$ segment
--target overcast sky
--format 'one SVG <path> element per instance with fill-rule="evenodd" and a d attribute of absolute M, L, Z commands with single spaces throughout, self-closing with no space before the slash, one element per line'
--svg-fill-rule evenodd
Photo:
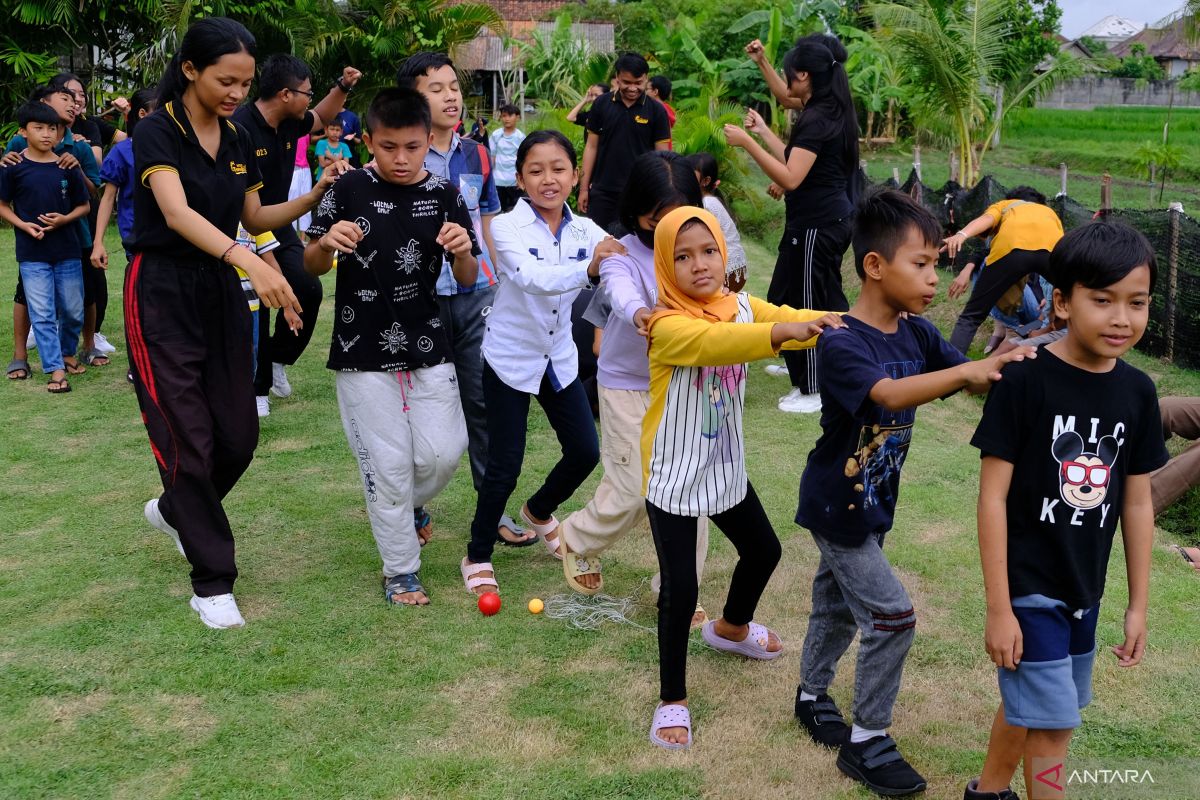
<path fill-rule="evenodd" d="M 1062 11 L 1061 29 L 1064 36 L 1074 38 L 1078 36 L 1087 28 L 1109 14 L 1113 14 L 1143 23 L 1152 24 L 1183 6 L 1183 0 L 1058 0 L 1058 4 Z"/>

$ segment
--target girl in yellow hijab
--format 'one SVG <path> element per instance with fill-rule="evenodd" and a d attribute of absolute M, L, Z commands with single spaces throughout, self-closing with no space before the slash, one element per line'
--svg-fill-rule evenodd
<path fill-rule="evenodd" d="M 660 702 L 649 733 L 652 743 L 671 750 L 687 747 L 692 740 L 685 679 L 689 625 L 696 602 L 695 543 L 698 517 L 708 516 L 735 546 L 739 555 L 722 617 L 703 626 L 703 637 L 711 647 L 758 659 L 772 659 L 782 654 L 782 645 L 773 632 L 753 621 L 754 610 L 781 553 L 779 542 L 745 472 L 742 421 L 747 360 L 774 358 L 780 350 L 812 347 L 823 328 L 843 325 L 836 314 L 771 305 L 744 292 L 731 293 L 724 287 L 726 247 L 717 218 L 699 207 L 681 207 L 667 214 L 656 226 L 654 247 L 658 310 L 649 318 L 650 403 L 641 434 L 647 509 L 663 581 L 659 597 Z"/>

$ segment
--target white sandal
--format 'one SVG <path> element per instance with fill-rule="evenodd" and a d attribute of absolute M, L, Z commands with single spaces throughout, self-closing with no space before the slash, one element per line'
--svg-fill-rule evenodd
<path fill-rule="evenodd" d="M 466 589 L 471 593 L 475 595 L 474 589 L 480 586 L 489 585 L 494 587 L 493 591 L 499 594 L 499 587 L 495 575 L 495 570 L 492 564 L 488 562 L 469 564 L 465 556 L 460 563 L 460 569 Z M 478 576 L 478 572 L 491 571 L 493 576 Z"/>
<path fill-rule="evenodd" d="M 523 505 L 520 512 L 521 518 L 537 535 L 542 541 L 551 555 L 560 561 L 564 558 L 560 552 L 561 534 L 559 522 L 553 514 L 547 523 L 537 523 L 530 516 L 527 505 Z M 552 543 L 546 536 L 557 533 Z"/>
<path fill-rule="evenodd" d="M 692 741 L 690 714 L 688 707 L 676 704 L 665 704 L 661 703 L 656 707 L 649 736 L 652 743 L 661 748 L 672 750 L 688 749 Z M 668 727 L 681 727 L 687 730 L 688 737 L 685 743 L 671 743 L 658 736 L 658 731 Z"/>

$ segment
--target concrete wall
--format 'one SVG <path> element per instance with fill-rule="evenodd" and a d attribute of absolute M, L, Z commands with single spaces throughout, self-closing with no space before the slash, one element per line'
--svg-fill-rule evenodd
<path fill-rule="evenodd" d="M 1038 103 L 1038 107 L 1089 110 L 1097 106 L 1139 105 L 1144 106 L 1166 106 L 1172 103 L 1172 89 L 1177 82 L 1171 81 L 1149 81 L 1139 88 L 1136 81 L 1132 79 L 1104 77 L 1088 77 L 1063 83 Z M 1200 93 L 1180 91 L 1175 87 L 1173 102 L 1175 106 L 1190 107 L 1200 107 Z"/>

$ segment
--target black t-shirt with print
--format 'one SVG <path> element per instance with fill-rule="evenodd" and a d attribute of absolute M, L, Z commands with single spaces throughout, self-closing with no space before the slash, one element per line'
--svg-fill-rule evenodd
<path fill-rule="evenodd" d="M 841 118 L 832 116 L 823 105 L 807 107 L 800 115 L 794 126 L 785 151 L 785 160 L 790 156 L 793 149 L 798 148 L 814 153 L 816 158 L 804 180 L 798 187 L 785 195 L 786 228 L 796 230 L 820 226 L 845 218 L 854 211 L 850 197 L 852 173 L 843 159 L 843 123 Z"/>
<path fill-rule="evenodd" d="M 801 481 L 796 523 L 825 538 L 850 544 L 861 544 L 869 535 L 887 532 L 892 527 L 902 468 L 911 444 L 916 408 L 893 411 L 874 403 L 869 396 L 872 388 L 883 379 L 897 380 L 955 366 L 966 360 L 929 321 L 915 316 L 899 319 L 896 332 L 886 333 L 848 314 L 842 318 L 847 327 L 827 330 L 817 339 L 816 356 L 820 382 L 822 433 L 809 455 Z"/>
<path fill-rule="evenodd" d="M 1108 373 L 1094 373 L 1072 366 L 1042 347 L 1036 359 L 1008 364 L 988 397 L 980 423 L 971 442 L 985 456 L 994 456 L 1014 464 L 1007 505 L 1009 592 L 1014 597 L 1038 593 L 1065 602 L 1070 608 L 1085 609 L 1097 605 L 1102 595 L 1113 536 L 1121 514 L 1126 476 L 1152 472 L 1168 461 L 1154 384 L 1144 373 L 1120 360 Z"/>
<path fill-rule="evenodd" d="M 386 182 L 368 167 L 344 174 L 325 195 L 314 213 L 308 236 L 321 237 L 339 220 L 355 221 L 366 234 L 353 253 L 339 255 L 336 279 L 333 340 L 327 365 L 330 369 L 353 371 L 394 371 L 415 369 L 453 361 L 449 337 L 441 323 L 435 287 L 445 253 L 435 239 L 446 220 L 461 225 L 471 236 L 474 254 L 480 254 L 467 207 L 456 189 L 446 179 L 430 174 L 412 186 Z"/>

